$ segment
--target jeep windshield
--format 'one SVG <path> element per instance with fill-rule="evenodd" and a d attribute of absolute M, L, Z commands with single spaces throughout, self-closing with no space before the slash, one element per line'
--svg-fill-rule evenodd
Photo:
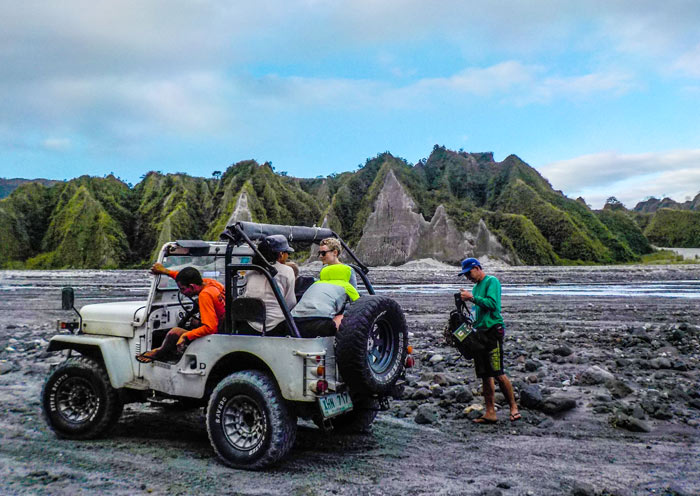
<path fill-rule="evenodd" d="M 192 256 L 188 255 L 176 255 L 166 256 L 161 263 L 169 270 L 179 271 L 188 266 L 198 269 L 203 278 L 214 279 L 223 284 L 225 283 L 225 256 L 221 255 Z M 158 287 L 159 290 L 177 289 L 177 285 L 173 279 L 169 277 L 161 277 Z M 241 263 L 250 263 L 251 257 L 241 257 Z"/>

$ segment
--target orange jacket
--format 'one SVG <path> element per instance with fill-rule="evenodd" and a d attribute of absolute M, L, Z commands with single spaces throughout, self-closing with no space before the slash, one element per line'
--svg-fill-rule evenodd
<path fill-rule="evenodd" d="M 225 313 L 225 289 L 223 285 L 214 279 L 203 278 L 203 288 L 198 296 L 201 326 L 187 332 L 183 335 L 190 341 L 211 334 L 217 333 L 220 324 L 223 322 Z M 174 279 L 178 273 L 177 271 L 169 271 L 167 275 Z"/>

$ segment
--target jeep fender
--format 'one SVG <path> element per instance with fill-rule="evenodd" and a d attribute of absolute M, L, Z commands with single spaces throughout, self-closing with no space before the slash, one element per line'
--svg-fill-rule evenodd
<path fill-rule="evenodd" d="M 125 338 L 119 337 L 81 334 L 83 335 L 60 335 L 52 337 L 49 343 L 48 351 L 74 350 L 83 355 L 94 358 L 103 363 L 108 374 L 112 386 L 116 389 L 122 388 L 127 383 L 133 380 L 134 378 L 128 343 Z"/>

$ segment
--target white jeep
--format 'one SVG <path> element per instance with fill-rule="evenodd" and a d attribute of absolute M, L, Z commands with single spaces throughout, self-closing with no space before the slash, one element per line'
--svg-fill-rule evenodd
<path fill-rule="evenodd" d="M 301 338 L 274 278 L 274 267 L 251 264 L 256 248 L 255 241 L 271 234 L 283 234 L 293 243 L 310 244 L 337 235 L 329 229 L 270 225 L 240 222 L 227 227 L 221 242 L 179 241 L 164 244 L 157 261 L 174 270 L 187 266 L 197 267 L 205 278 L 216 278 L 226 287 L 226 315 L 219 332 L 192 341 L 183 354 L 168 361 L 138 362 L 135 356 L 160 345 L 168 330 L 176 326 L 186 327 L 197 310 L 196 301 L 185 301 L 170 277 L 155 276 L 147 301 L 94 304 L 75 310 L 73 288 L 63 288 L 63 308 L 77 311 L 80 321 L 59 323 L 70 332 L 51 338 L 48 351 L 65 350 L 66 360 L 51 371 L 42 390 L 42 412 L 47 423 L 60 438 L 89 439 L 105 434 L 118 420 L 124 403 L 152 400 L 173 401 L 206 406 L 207 431 L 214 450 L 225 463 L 236 468 L 259 469 L 282 459 L 294 444 L 298 417 L 310 419 L 325 429 L 366 430 L 374 420 L 379 409 L 388 407 L 388 397 L 396 394 L 402 384 L 406 365 L 411 365 L 406 324 L 401 307 L 392 299 L 375 295 L 365 268 L 341 240 L 349 255 L 356 261 L 353 267 L 364 283 L 366 294 L 347 306 L 342 323 L 335 337 Z M 245 297 L 245 270 L 262 272 L 275 291 L 292 337 L 236 335 L 237 321 L 264 318 L 264 305 Z"/>

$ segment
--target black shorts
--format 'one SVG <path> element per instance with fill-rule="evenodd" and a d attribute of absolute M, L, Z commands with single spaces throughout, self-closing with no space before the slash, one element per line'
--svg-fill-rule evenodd
<path fill-rule="evenodd" d="M 306 317 L 304 318 L 295 318 L 295 322 L 302 338 L 326 337 L 335 335 L 337 328 L 332 318 L 316 317 Z"/>
<path fill-rule="evenodd" d="M 261 336 L 262 332 L 255 329 L 246 321 L 240 321 L 235 323 L 236 332 L 234 333 L 241 335 L 246 335 Z M 266 330 L 265 335 L 269 337 L 280 337 L 290 335 L 285 321 L 283 321 L 270 330 Z"/>
<path fill-rule="evenodd" d="M 477 378 L 497 377 L 504 374 L 503 357 L 503 351 L 504 329 L 502 325 L 497 325 L 481 332 L 491 333 L 496 346 L 489 350 L 474 355 L 473 359 Z"/>

